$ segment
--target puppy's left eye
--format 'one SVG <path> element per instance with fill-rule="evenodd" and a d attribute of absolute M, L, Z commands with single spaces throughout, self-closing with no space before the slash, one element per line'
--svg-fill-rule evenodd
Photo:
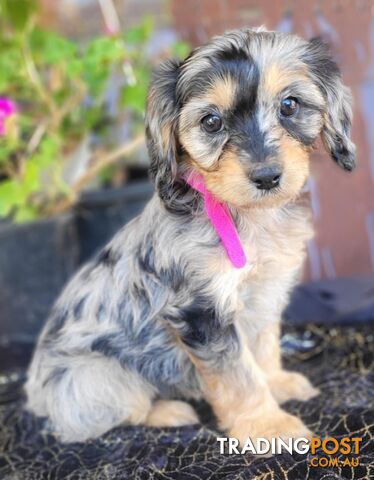
<path fill-rule="evenodd" d="M 299 108 L 299 104 L 297 99 L 293 97 L 287 97 L 281 101 L 280 110 L 281 115 L 284 117 L 288 117 L 292 116 L 296 114 Z"/>
<path fill-rule="evenodd" d="M 222 126 L 222 120 L 218 115 L 214 114 L 210 114 L 206 116 L 201 120 L 201 122 L 202 126 L 207 133 L 216 133 L 221 130 Z"/>

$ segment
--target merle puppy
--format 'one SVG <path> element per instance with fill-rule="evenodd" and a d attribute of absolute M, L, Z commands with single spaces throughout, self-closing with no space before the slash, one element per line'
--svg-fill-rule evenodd
<path fill-rule="evenodd" d="M 167 61 L 155 72 L 149 91 L 146 126 L 152 176 L 157 190 L 141 215 L 123 228 L 95 259 L 82 268 L 68 284 L 55 305 L 41 335 L 29 371 L 27 386 L 28 408 L 37 415 L 48 417 L 51 425 L 64 441 L 80 441 L 95 437 L 123 422 L 156 426 L 176 426 L 199 421 L 192 407 L 181 399 L 204 398 L 210 403 L 223 430 L 244 442 L 247 437 L 309 437 L 311 433 L 301 420 L 285 412 L 279 405 L 290 399 L 307 400 L 319 393 L 303 375 L 282 370 L 279 343 L 280 316 L 300 272 L 305 254 L 305 244 L 312 234 L 307 212 L 298 199 L 309 173 L 309 152 L 320 133 L 327 150 L 337 164 L 349 172 L 355 165 L 355 148 L 349 137 L 351 122 L 351 98 L 325 45 L 319 41 L 306 41 L 296 36 L 262 30 L 242 29 L 224 34 L 195 50 L 183 62 Z M 214 205 L 226 213 L 226 227 L 237 235 L 237 246 L 247 260 L 238 267 L 225 249 L 224 236 L 207 212 L 207 191 Z M 190 179 L 193 174 L 199 176 L 200 189 Z"/>

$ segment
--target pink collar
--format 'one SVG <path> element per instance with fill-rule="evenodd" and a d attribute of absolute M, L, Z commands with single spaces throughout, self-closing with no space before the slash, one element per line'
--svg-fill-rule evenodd
<path fill-rule="evenodd" d="M 211 193 L 206 189 L 204 179 L 202 175 L 196 172 L 193 172 L 186 178 L 186 182 L 194 189 L 203 195 L 205 210 L 224 247 L 229 258 L 234 267 L 241 268 L 245 266 L 247 259 L 242 244 L 232 217 L 226 204 L 217 201 Z"/>

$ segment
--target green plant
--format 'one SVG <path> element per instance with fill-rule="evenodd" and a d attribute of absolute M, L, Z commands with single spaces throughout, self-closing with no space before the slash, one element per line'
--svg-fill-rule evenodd
<path fill-rule="evenodd" d="M 147 18 L 139 25 L 122 34 L 95 38 L 83 45 L 37 26 L 37 12 L 33 0 L 0 0 L 0 96 L 5 102 L 9 99 L 16 104 L 16 113 L 3 120 L 3 135 L 0 129 L 0 217 L 7 217 L 17 221 L 30 220 L 64 210 L 75 201 L 81 189 L 90 181 L 98 176 L 104 167 L 111 165 L 125 154 L 130 153 L 143 142 L 142 126 L 147 88 L 152 66 L 144 51 L 153 29 L 151 18 Z M 88 136 L 94 136 L 98 151 L 94 153 L 88 170 L 73 185 L 64 180 L 67 158 Z M 114 150 L 108 151 L 108 126 L 130 118 L 133 140 L 127 145 L 117 145 Z M 113 78 L 119 79 L 115 111 L 108 108 L 108 85 Z M 184 56 L 188 48 L 184 43 L 177 43 L 172 49 L 174 54 Z"/>

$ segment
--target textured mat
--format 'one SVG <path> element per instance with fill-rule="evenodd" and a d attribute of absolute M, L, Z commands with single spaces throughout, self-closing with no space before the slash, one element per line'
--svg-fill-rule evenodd
<path fill-rule="evenodd" d="M 332 436 L 338 438 L 347 436 L 363 438 L 357 467 L 314 467 L 310 465 L 311 455 L 277 455 L 270 458 L 256 458 L 250 454 L 242 455 L 220 455 L 216 440 L 217 432 L 209 407 L 205 405 L 197 405 L 203 424 L 181 428 L 155 429 L 140 427 L 118 427 L 97 440 L 82 444 L 62 445 L 52 436 L 43 431 L 43 420 L 37 419 L 22 410 L 23 400 L 19 399 L 0 405 L 0 480 L 75 479 L 173 479 L 188 480 L 221 479 L 301 480 L 306 479 L 369 479 L 374 473 L 374 448 L 373 433 L 374 410 L 373 351 L 374 338 L 373 325 L 361 325 L 357 328 L 329 328 L 310 325 L 307 329 L 300 327 L 287 327 L 283 336 L 283 346 L 285 361 L 288 368 L 305 372 L 315 385 L 319 386 L 322 392 L 320 396 L 306 403 L 290 401 L 285 408 L 289 411 L 300 415 L 308 426 L 319 436 Z M 340 456 L 338 461 L 343 461 L 346 457 Z"/>

